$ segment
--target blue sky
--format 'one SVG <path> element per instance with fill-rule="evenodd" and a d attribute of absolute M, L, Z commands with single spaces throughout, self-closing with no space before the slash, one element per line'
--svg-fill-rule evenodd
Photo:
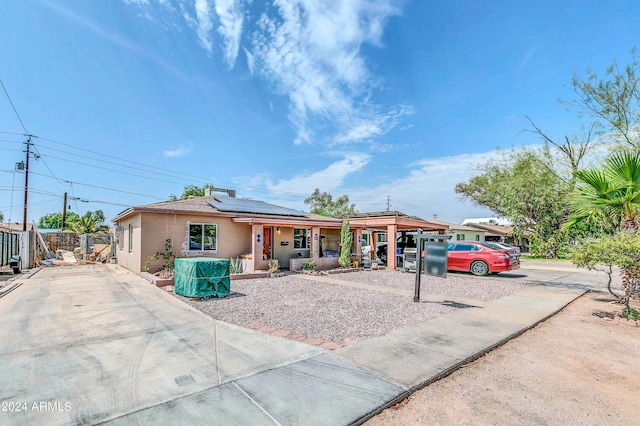
<path fill-rule="evenodd" d="M 22 221 L 24 173 L 14 171 L 15 163 L 25 159 L 24 133 L 32 134 L 37 157 L 30 160 L 29 222 L 62 209 L 64 192 L 69 194 L 72 212 L 102 209 L 109 219 L 127 207 L 165 200 L 172 194 L 180 195 L 185 186 L 209 183 L 236 190 L 239 195 L 308 211 L 303 201 L 316 187 L 337 197 L 346 193 L 360 212 L 391 210 L 458 223 L 468 217 L 486 217 L 493 213 L 460 200 L 452 188 L 477 172 L 476 166 L 501 149 L 538 144 L 538 138 L 522 130 L 531 129 L 527 116 L 556 139 L 575 133 L 582 122 L 556 100 L 573 98 L 569 87 L 573 70 L 603 72 L 614 59 L 625 65 L 631 48 L 638 44 L 640 9 L 635 1 L 499 1 L 283 0 L 270 2 L 243 0 L 133 0 L 85 1 L 25 0 L 6 2 L 0 15 L 0 77 L 23 124 L 19 120 L 3 90 L 0 96 L 0 209 L 7 220 Z"/>

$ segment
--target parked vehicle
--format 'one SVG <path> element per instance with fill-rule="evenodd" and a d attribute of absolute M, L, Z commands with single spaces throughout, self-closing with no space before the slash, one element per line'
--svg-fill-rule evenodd
<path fill-rule="evenodd" d="M 508 243 L 500 242 L 496 242 L 490 241 L 492 242 L 485 241 L 485 243 L 495 245 L 503 249 L 513 249 L 515 250 L 517 254 L 521 254 L 521 249 L 517 246 Z"/>
<path fill-rule="evenodd" d="M 478 276 L 512 270 L 520 268 L 520 254 L 513 248 L 505 248 L 490 242 L 458 241 L 448 245 L 448 259 L 447 270 L 452 271 L 466 271 Z"/>
<path fill-rule="evenodd" d="M 405 248 L 416 248 L 416 242 L 415 238 L 411 235 L 402 235 L 396 239 L 396 246 L 398 251 L 397 254 L 402 254 Z M 387 263 L 387 245 L 388 244 L 384 243 L 377 248 L 376 255 L 382 262 Z"/>

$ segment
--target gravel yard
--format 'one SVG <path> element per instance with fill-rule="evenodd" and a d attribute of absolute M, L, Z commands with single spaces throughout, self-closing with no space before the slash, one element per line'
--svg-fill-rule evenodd
<path fill-rule="evenodd" d="M 445 279 L 423 275 L 421 300 L 425 303 L 413 303 L 415 274 L 384 270 L 377 270 L 306 277 L 296 273 L 278 278 L 232 280 L 230 297 L 223 299 L 193 299 L 176 295 L 181 300 L 215 319 L 242 326 L 269 332 L 277 332 L 286 337 L 298 340 L 313 338 L 343 346 L 365 339 L 386 334 L 393 330 L 451 313 L 466 306 L 444 302 L 443 296 L 447 296 L 447 300 L 455 302 L 456 298 L 486 301 L 495 299 L 520 291 L 529 284 L 520 280 L 498 279 L 494 277 L 475 277 L 463 274 L 451 274 Z M 366 288 L 354 287 L 362 284 L 374 287 Z M 429 294 L 441 297 L 429 298 Z"/>

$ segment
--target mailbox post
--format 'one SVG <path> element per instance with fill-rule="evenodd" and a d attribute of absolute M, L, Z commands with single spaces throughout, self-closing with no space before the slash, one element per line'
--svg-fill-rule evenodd
<path fill-rule="evenodd" d="M 425 255 L 425 269 L 426 274 L 446 278 L 447 268 L 447 263 L 448 239 L 451 237 L 447 235 L 423 234 L 420 229 L 415 233 L 410 233 L 415 237 L 417 250 L 416 265 L 416 278 L 415 285 L 414 302 L 420 302 L 420 290 L 423 258 L 422 254 L 424 249 Z"/>

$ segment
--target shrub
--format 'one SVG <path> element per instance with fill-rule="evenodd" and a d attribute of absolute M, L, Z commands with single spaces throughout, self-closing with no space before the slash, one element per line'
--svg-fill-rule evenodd
<path fill-rule="evenodd" d="M 625 306 L 622 313 L 623 318 L 633 319 L 639 316 L 639 312 L 630 306 L 630 297 L 635 296 L 640 296 L 640 233 L 635 231 L 603 236 L 597 239 L 586 240 L 577 246 L 572 255 L 572 262 L 580 267 L 585 267 L 591 270 L 598 270 L 604 272 L 608 275 L 607 289 L 621 303 Z M 612 275 L 614 271 L 614 266 L 619 267 L 624 294 L 619 296 L 611 288 Z"/>
<path fill-rule="evenodd" d="M 303 270 L 312 271 L 316 269 L 316 261 L 312 259 L 310 259 L 310 260 L 302 264 L 301 267 Z"/>
<path fill-rule="evenodd" d="M 347 268 L 351 266 L 351 254 L 352 238 L 350 230 L 349 221 L 343 221 L 341 232 L 341 244 L 340 257 L 338 261 L 339 265 L 343 268 Z"/>

